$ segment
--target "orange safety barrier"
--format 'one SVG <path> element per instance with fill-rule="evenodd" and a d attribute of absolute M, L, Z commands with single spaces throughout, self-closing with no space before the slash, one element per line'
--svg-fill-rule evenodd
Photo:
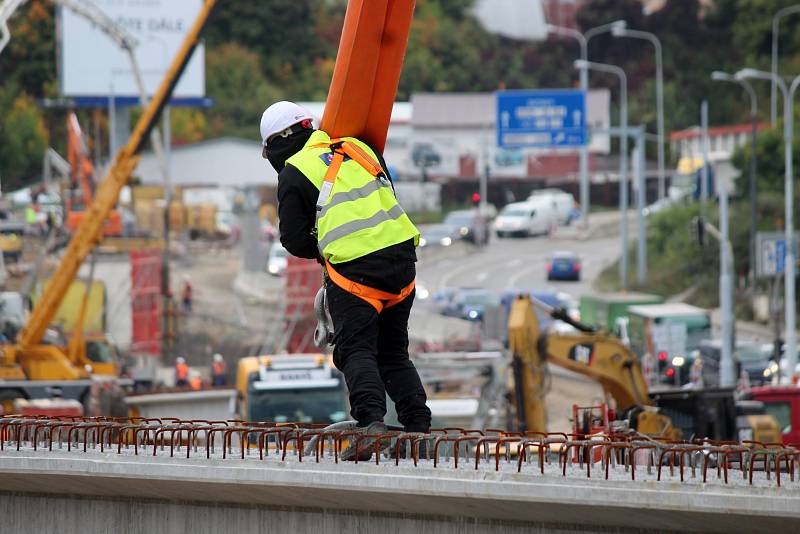
<path fill-rule="evenodd" d="M 380 152 L 384 149 L 388 127 L 399 81 L 416 0 L 349 0 L 334 72 L 320 128 L 332 137 L 349 136 L 359 138 Z"/>

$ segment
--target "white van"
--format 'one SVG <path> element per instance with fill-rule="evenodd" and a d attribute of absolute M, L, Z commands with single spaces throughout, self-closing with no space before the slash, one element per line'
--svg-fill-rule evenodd
<path fill-rule="evenodd" d="M 533 191 L 529 197 L 527 202 L 549 202 L 551 209 L 554 213 L 559 224 L 568 225 L 571 221 L 571 217 L 575 204 L 575 200 L 572 194 L 555 188 L 549 188 Z"/>
<path fill-rule="evenodd" d="M 547 234 L 555 217 L 551 202 L 536 200 L 509 204 L 502 209 L 495 220 L 494 225 L 495 232 L 498 237 L 515 236 L 529 236 Z"/>

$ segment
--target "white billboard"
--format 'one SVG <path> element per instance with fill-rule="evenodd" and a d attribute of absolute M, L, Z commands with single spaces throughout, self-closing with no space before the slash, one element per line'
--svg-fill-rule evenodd
<path fill-rule="evenodd" d="M 139 97 L 129 58 L 106 33 L 84 17 L 62 7 L 59 11 L 59 42 L 60 94 L 67 97 L 106 97 L 112 94 L 116 97 Z M 165 72 L 202 7 L 202 0 L 92 0 L 94 4 L 138 41 L 135 53 L 148 94 L 152 95 L 160 83 Z M 204 49 L 201 44 L 196 49 L 173 93 L 173 98 L 199 98 L 205 95 Z"/>

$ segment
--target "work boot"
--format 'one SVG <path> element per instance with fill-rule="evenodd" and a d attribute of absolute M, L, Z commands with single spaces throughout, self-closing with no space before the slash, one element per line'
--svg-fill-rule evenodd
<path fill-rule="evenodd" d="M 360 439 L 358 446 L 358 461 L 369 461 L 373 456 L 375 439 L 371 438 Z M 355 428 L 361 435 L 373 435 L 386 434 L 388 431 L 386 425 L 381 421 L 375 421 L 367 426 Z M 339 458 L 343 461 L 352 461 L 356 460 L 356 440 L 359 436 L 353 434 L 350 438 L 350 444 L 340 454 Z M 387 446 L 389 442 L 387 438 L 386 442 Z"/>
<path fill-rule="evenodd" d="M 401 459 L 410 459 L 412 458 L 409 452 L 412 451 L 409 440 L 400 441 L 399 454 L 395 454 L 396 449 L 392 446 L 391 453 L 391 457 L 394 458 L 397 456 Z M 428 459 L 429 443 L 428 439 L 423 439 L 417 442 L 418 460 Z"/>

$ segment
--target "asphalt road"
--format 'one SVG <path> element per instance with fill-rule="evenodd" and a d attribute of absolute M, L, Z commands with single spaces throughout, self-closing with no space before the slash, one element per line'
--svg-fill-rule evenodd
<path fill-rule="evenodd" d="M 592 283 L 602 270 L 618 257 L 620 247 L 618 238 L 607 237 L 583 241 L 575 238 L 575 232 L 570 232 L 565 238 L 551 237 L 493 239 L 489 245 L 481 249 L 469 249 L 456 255 L 437 260 L 423 260 L 418 265 L 418 282 L 432 293 L 446 287 L 480 287 L 500 292 L 510 288 L 562 291 L 577 299 L 583 295 L 594 293 Z M 549 431 L 571 431 L 570 416 L 573 403 L 583 406 L 597 404 L 604 396 L 599 385 L 583 376 L 557 368 L 551 368 L 550 391 L 547 396 L 547 414 Z M 551 252 L 567 250 L 577 253 L 582 259 L 582 279 L 577 282 L 548 282 L 545 267 Z M 449 335 L 453 335 L 453 319 L 443 318 L 431 312 L 425 301 L 420 301 L 414 308 L 418 323 L 425 323 L 428 332 L 447 328 Z"/>
<path fill-rule="evenodd" d="M 615 260 L 620 250 L 618 238 L 602 238 L 583 241 L 572 238 L 565 239 L 557 238 L 537 237 L 533 238 L 511 238 L 495 239 L 486 247 L 470 251 L 458 256 L 427 262 L 423 261 L 418 264 L 418 281 L 432 292 L 447 287 L 481 287 L 496 291 L 502 291 L 510 288 L 551 289 L 568 293 L 577 298 L 583 295 L 593 293 L 592 282 L 602 270 Z M 545 267 L 548 258 L 554 251 L 573 251 L 582 258 L 582 276 L 579 282 L 548 282 Z"/>

